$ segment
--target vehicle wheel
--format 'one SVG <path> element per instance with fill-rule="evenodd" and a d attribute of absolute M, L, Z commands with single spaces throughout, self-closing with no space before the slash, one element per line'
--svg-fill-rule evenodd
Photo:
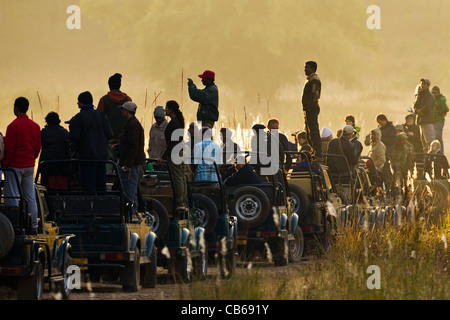
<path fill-rule="evenodd" d="M 127 263 L 124 270 L 122 271 L 121 278 L 122 286 L 124 291 L 135 292 L 139 291 L 140 279 L 140 252 L 139 248 L 135 248 L 135 257 L 134 261 Z"/>
<path fill-rule="evenodd" d="M 294 212 L 298 214 L 299 217 L 303 217 L 307 212 L 309 207 L 309 200 L 307 195 L 305 191 L 300 187 L 294 184 L 290 183 L 289 185 L 290 195 L 290 199 L 291 207 L 293 208 Z"/>
<path fill-rule="evenodd" d="M 154 288 L 156 284 L 157 280 L 157 249 L 155 245 L 152 250 L 151 257 L 150 256 L 151 262 L 146 264 L 142 265 L 142 270 L 141 283 L 144 288 Z"/>
<path fill-rule="evenodd" d="M 252 186 L 240 187 L 234 192 L 234 196 L 230 206 L 231 214 L 237 217 L 239 227 L 250 229 L 254 228 L 265 222 L 269 215 L 271 209 L 270 202 L 266 194 L 258 188 Z"/>
<path fill-rule="evenodd" d="M 4 214 L 0 213 L 0 259 L 4 257 L 9 253 L 12 248 L 14 244 L 14 238 L 15 234 L 14 233 L 14 229 L 10 221 Z"/>
<path fill-rule="evenodd" d="M 288 264 L 289 254 L 289 245 L 288 236 L 287 232 L 283 232 L 281 238 L 274 238 L 269 240 L 269 245 L 270 249 L 272 252 L 272 258 L 275 265 L 276 266 L 284 266 Z"/>
<path fill-rule="evenodd" d="M 331 223 L 327 218 L 325 225 L 325 232 L 320 237 L 320 241 L 322 248 L 325 252 L 328 252 L 330 249 L 332 245 L 332 236 L 331 227 Z"/>
<path fill-rule="evenodd" d="M 163 238 L 166 234 L 169 228 L 169 215 L 167 210 L 161 202 L 155 199 L 149 198 L 145 198 L 145 214 L 147 225 L 151 226 L 153 231 L 159 238 Z"/>
<path fill-rule="evenodd" d="M 224 254 L 221 252 L 219 252 L 218 257 L 218 261 L 221 279 L 229 279 L 235 272 L 237 261 L 238 253 L 234 250 L 229 250 Z"/>
<path fill-rule="evenodd" d="M 218 221 L 218 210 L 213 200 L 206 196 L 202 194 L 197 193 L 193 193 L 192 198 L 194 203 L 196 218 L 197 226 L 203 227 L 205 230 L 205 234 L 209 234 L 210 232 L 214 231 Z"/>
<path fill-rule="evenodd" d="M 18 283 L 17 296 L 18 300 L 42 300 L 43 295 L 44 279 L 44 264 L 40 259 L 35 267 L 34 274 L 30 276 L 19 279 Z"/>
<path fill-rule="evenodd" d="M 289 241 L 289 262 L 300 262 L 304 253 L 304 238 L 303 233 L 300 227 L 301 226 L 297 226 L 294 233 L 294 240 Z"/>
<path fill-rule="evenodd" d="M 183 256 L 177 256 L 175 257 L 173 262 L 174 266 L 172 269 L 175 274 L 173 275 L 175 279 L 176 282 L 186 283 L 190 283 L 192 279 L 192 274 L 191 270 L 192 266 L 190 260 L 189 262 L 190 256 L 191 255 L 187 255 Z"/>
<path fill-rule="evenodd" d="M 61 273 L 64 279 L 61 283 L 58 284 L 58 290 L 62 295 L 62 299 L 64 300 L 68 300 L 72 290 L 70 285 L 69 284 L 69 280 L 70 274 L 67 274 L 67 270 L 72 264 L 72 258 L 69 253 L 66 250 L 65 254 L 65 258 L 64 263 L 62 267 Z"/>

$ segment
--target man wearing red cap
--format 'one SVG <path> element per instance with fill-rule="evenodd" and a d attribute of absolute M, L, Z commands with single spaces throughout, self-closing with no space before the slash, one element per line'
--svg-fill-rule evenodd
<path fill-rule="evenodd" d="M 218 106 L 218 102 L 219 98 L 218 89 L 215 83 L 215 73 L 210 70 L 206 70 L 203 74 L 199 75 L 205 88 L 203 89 L 197 89 L 196 85 L 193 82 L 193 80 L 188 78 L 188 89 L 190 98 L 194 101 L 199 103 L 197 114 L 197 121 L 201 121 L 203 127 L 213 128 L 215 122 L 218 121 L 219 113 Z"/>

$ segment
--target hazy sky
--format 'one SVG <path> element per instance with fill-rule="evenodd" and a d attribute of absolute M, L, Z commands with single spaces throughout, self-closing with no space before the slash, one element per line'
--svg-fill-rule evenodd
<path fill-rule="evenodd" d="M 63 0 L 0 0 L 0 38 L 2 45 L 0 52 L 0 101 L 3 106 L 0 129 L 4 132 L 8 123 L 13 120 L 12 103 L 17 96 L 22 95 L 30 99 L 33 118 L 42 125 L 47 112 L 57 110 L 65 121 L 77 112 L 76 101 L 77 94 L 88 89 L 93 93 L 95 102 L 108 91 L 107 78 L 116 72 L 124 74 L 122 90 L 128 93 L 138 105 L 138 116 L 148 130 L 152 121 L 151 114 L 155 95 L 159 94 L 156 104 L 172 99 L 180 101 L 188 121 L 193 121 L 197 105 L 190 101 L 186 89 L 185 81 L 188 76 L 201 86 L 197 75 L 208 69 L 216 71 L 220 95 L 221 126 L 233 127 L 237 123 L 250 125 L 255 121 L 266 122 L 270 115 L 281 119 L 281 130 L 289 134 L 303 128 L 303 116 L 300 110 L 301 91 L 304 81 L 303 66 L 305 61 L 312 59 L 319 63 L 318 73 L 323 83 L 320 123 L 335 131 L 344 125 L 343 120 L 346 114 L 352 113 L 363 128 L 362 133 L 367 134 L 376 124 L 373 118 L 382 111 L 396 124 L 402 122 L 414 98 L 414 90 L 421 77 L 426 77 L 446 95 L 450 85 L 448 52 L 450 48 L 448 33 L 450 22 L 446 17 L 450 9 L 450 1 L 437 0 L 421 1 L 376 1 L 354 0 L 337 1 L 269 0 L 194 0 L 190 1 L 172 0 L 94 0 L 69 1 Z M 371 4 L 380 7 L 381 29 L 369 29 L 366 22 L 373 17 L 366 10 Z M 68 24 L 76 22 L 73 11 L 66 13 L 71 4 L 80 8 L 80 29 L 69 29 Z M 450 130 L 448 124 L 445 129 L 445 140 L 450 141 Z"/>

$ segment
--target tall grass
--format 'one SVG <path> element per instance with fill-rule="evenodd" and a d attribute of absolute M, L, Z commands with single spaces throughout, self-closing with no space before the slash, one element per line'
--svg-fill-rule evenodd
<path fill-rule="evenodd" d="M 450 296 L 450 253 L 447 242 L 450 237 L 450 211 L 441 225 L 431 225 L 424 222 L 418 222 L 413 225 L 409 224 L 389 226 L 369 231 L 353 227 L 345 227 L 336 240 L 332 249 L 319 259 L 314 259 L 274 270 L 263 267 L 254 267 L 250 269 L 239 268 L 237 273 L 230 280 L 210 279 L 204 282 L 196 282 L 191 286 L 190 295 L 191 299 L 246 300 L 290 300 L 313 299 L 366 300 L 370 299 L 383 300 L 423 300 L 441 299 L 448 300 Z M 368 267 L 373 265 L 378 266 L 380 271 L 380 289 L 369 289 L 366 282 L 373 273 L 368 272 Z"/>

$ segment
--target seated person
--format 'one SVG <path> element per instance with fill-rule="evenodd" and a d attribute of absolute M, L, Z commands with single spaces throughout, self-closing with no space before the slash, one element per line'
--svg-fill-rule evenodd
<path fill-rule="evenodd" d="M 247 162 L 245 156 L 238 156 L 235 160 L 234 165 L 227 170 L 223 177 L 224 183 L 226 187 L 249 184 L 258 184 L 263 183 L 261 179 Z"/>
<path fill-rule="evenodd" d="M 320 175 L 320 171 L 318 167 L 311 163 L 311 151 L 309 150 L 305 150 L 301 151 L 307 156 L 307 162 L 304 155 L 300 154 L 298 158 L 298 165 L 294 167 L 292 172 L 309 172 L 309 170 L 308 161 L 310 164 L 311 170 L 313 174 Z"/>
<path fill-rule="evenodd" d="M 213 141 L 211 137 L 211 129 L 205 126 L 202 130 L 202 141 L 194 145 L 194 159 L 193 163 L 198 164 L 195 172 L 194 179 L 195 182 L 203 181 L 218 182 L 218 178 L 214 163 L 221 164 L 222 160 L 222 153 L 220 145 Z"/>
<path fill-rule="evenodd" d="M 350 140 L 353 136 L 354 132 L 354 128 L 351 126 L 345 126 L 342 131 L 343 131 L 342 135 L 338 138 L 335 138 L 331 140 L 328 146 L 327 157 L 327 165 L 329 166 L 330 172 L 334 175 L 348 175 L 348 170 L 347 163 L 352 172 L 354 168 L 358 163 L 359 159 L 358 160 L 357 152 L 354 145 Z M 347 162 L 341 157 L 333 157 L 330 155 L 343 155 L 347 160 Z"/>
<path fill-rule="evenodd" d="M 427 173 L 429 174 L 430 178 L 439 179 L 449 179 L 449 166 L 447 158 L 443 154 L 441 150 L 441 146 L 439 140 L 434 140 L 430 145 L 430 149 L 428 153 L 425 158 L 424 169 L 424 174 Z"/>

